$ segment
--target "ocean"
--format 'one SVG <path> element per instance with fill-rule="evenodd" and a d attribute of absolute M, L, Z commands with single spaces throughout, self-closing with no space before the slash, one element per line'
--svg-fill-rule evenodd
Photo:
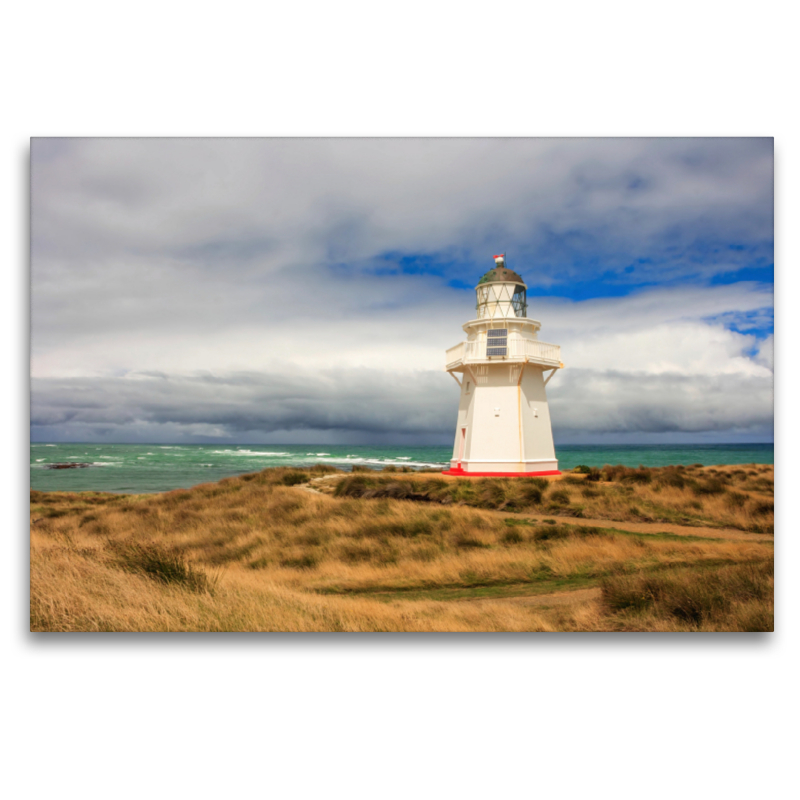
<path fill-rule="evenodd" d="M 37 443 L 30 446 L 30 488 L 45 491 L 98 491 L 124 493 L 150 493 L 188 487 L 270 467 L 286 466 L 305 467 L 322 462 L 348 471 L 356 464 L 378 469 L 391 465 L 415 469 L 430 468 L 446 469 L 452 451 L 450 447 L 362 446 L 212 445 L 51 444 Z M 606 464 L 655 467 L 676 464 L 774 464 L 774 444 L 704 445 L 652 445 L 588 446 L 572 445 L 555 447 L 560 469 L 567 470 L 581 464 L 600 467 Z M 90 466 L 71 469 L 49 469 L 47 464 L 80 463 Z"/>

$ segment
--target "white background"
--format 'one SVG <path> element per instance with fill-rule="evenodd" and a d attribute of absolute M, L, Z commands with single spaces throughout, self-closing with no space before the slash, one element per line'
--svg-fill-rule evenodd
<path fill-rule="evenodd" d="M 454 3 L 194 3 L 161 1 L 132 4 L 90 2 L 18 4 L 4 13 L 2 191 L 6 280 L 2 315 L 6 352 L 5 419 L 14 449 L 2 465 L 9 521 L 3 539 L 3 787 L 10 798 L 339 797 L 789 797 L 796 789 L 789 762 L 797 751 L 796 521 L 787 515 L 782 493 L 798 479 L 792 452 L 796 430 L 789 397 L 793 346 L 783 310 L 791 316 L 797 295 L 798 144 L 795 25 L 785 3 L 693 2 Z M 774 135 L 776 157 L 778 580 L 775 635 L 479 635 L 465 636 L 31 635 L 28 631 L 27 481 L 28 355 L 28 137 L 58 135 Z"/>

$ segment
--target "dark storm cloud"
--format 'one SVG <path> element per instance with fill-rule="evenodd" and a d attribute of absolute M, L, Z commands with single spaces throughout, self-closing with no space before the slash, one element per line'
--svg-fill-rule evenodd
<path fill-rule="evenodd" d="M 389 374 L 375 370 L 349 370 L 343 371 L 286 375 L 258 375 L 254 374 L 177 376 L 135 374 L 123 379 L 98 378 L 34 379 L 31 426 L 47 427 L 64 422 L 89 426 L 102 425 L 123 425 L 134 422 L 159 425 L 168 423 L 189 428 L 199 425 L 217 427 L 221 436 L 234 436 L 241 432 L 309 429 L 369 432 L 383 432 L 390 426 L 399 433 L 438 434 L 446 423 L 453 393 L 436 373 Z"/>
<path fill-rule="evenodd" d="M 132 375 L 123 379 L 91 378 L 33 380 L 32 431 L 67 424 L 74 432 L 116 429 L 132 424 L 154 428 L 167 425 L 187 437 L 194 435 L 236 440 L 243 434 L 313 430 L 363 434 L 391 432 L 399 436 L 415 435 L 426 441 L 446 442 L 455 423 L 457 389 L 449 378 L 433 372 L 390 374 L 376 370 L 346 370 L 293 376 L 248 374 L 180 376 Z M 582 431 L 591 433 L 749 431 L 769 431 L 772 421 L 772 381 L 768 377 L 735 375 L 693 376 L 568 369 L 549 385 L 555 434 Z"/>

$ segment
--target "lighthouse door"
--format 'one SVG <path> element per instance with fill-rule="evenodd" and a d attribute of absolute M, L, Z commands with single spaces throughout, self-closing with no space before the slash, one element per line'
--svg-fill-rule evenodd
<path fill-rule="evenodd" d="M 458 453 L 458 467 L 460 468 L 464 453 L 465 448 L 466 432 L 466 427 L 462 427 L 460 430 L 459 444 Z"/>

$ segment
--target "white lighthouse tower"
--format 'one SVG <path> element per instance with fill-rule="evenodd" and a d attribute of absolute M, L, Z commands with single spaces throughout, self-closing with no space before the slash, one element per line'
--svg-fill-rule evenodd
<path fill-rule="evenodd" d="M 495 256 L 495 267 L 482 276 L 477 286 L 477 318 L 462 325 L 468 338 L 446 352 L 446 369 L 459 384 L 461 390 L 454 448 L 449 470 L 443 474 L 483 476 L 524 476 L 558 474 L 545 386 L 557 369 L 563 368 L 559 346 L 538 341 L 539 321 L 527 318 L 526 286 L 520 275 L 506 267 L 504 255 Z"/>

